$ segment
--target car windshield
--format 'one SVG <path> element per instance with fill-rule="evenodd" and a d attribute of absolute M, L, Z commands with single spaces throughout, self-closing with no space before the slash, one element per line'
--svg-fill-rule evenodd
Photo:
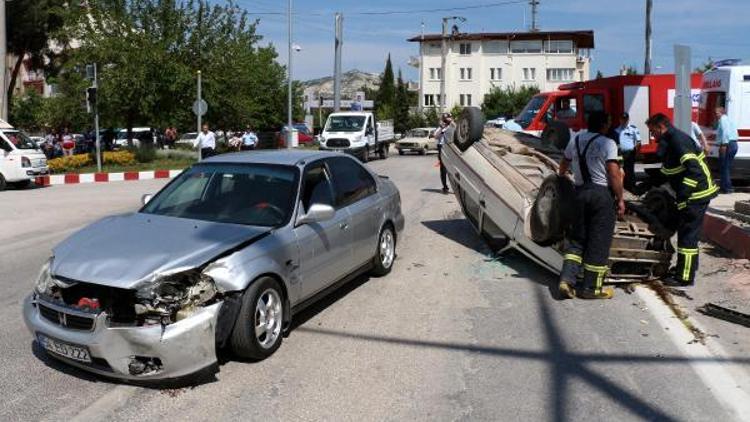
<path fill-rule="evenodd" d="M 37 149 L 36 144 L 25 134 L 17 130 L 4 130 L 2 131 L 5 136 L 17 149 L 22 150 L 32 150 Z"/>
<path fill-rule="evenodd" d="M 429 136 L 429 131 L 425 129 L 413 129 L 408 132 L 408 137 L 420 138 L 424 138 Z"/>
<path fill-rule="evenodd" d="M 539 95 L 532 98 L 526 106 L 518 115 L 515 120 L 521 127 L 525 129 L 529 126 L 540 110 L 546 101 L 547 97 L 542 95 Z"/>
<path fill-rule="evenodd" d="M 356 132 L 361 131 L 365 123 L 365 116 L 347 115 L 341 115 L 337 116 L 329 116 L 325 129 L 327 131 L 350 132 Z"/>
<path fill-rule="evenodd" d="M 297 190 L 297 168 L 289 166 L 258 164 L 199 164 L 187 170 L 155 196 L 140 212 L 144 213 L 224 223 L 272 227 L 282 225 L 288 220 L 292 212 Z"/>

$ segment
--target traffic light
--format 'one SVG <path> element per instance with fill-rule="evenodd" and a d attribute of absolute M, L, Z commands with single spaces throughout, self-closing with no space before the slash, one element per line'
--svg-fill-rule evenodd
<path fill-rule="evenodd" d="M 97 88 L 93 87 L 90 87 L 86 89 L 87 110 L 90 114 L 95 107 L 97 99 L 96 100 Z"/>

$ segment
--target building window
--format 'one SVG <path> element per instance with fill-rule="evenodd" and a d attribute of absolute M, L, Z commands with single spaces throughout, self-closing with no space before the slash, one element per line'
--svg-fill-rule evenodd
<path fill-rule="evenodd" d="M 547 81 L 573 81 L 575 74 L 575 69 L 571 68 L 551 68 L 547 70 Z"/>
<path fill-rule="evenodd" d="M 440 105 L 440 94 L 425 94 L 424 97 L 424 106 L 427 107 L 432 107 Z"/>
<path fill-rule="evenodd" d="M 541 40 L 530 40 L 528 41 L 511 41 L 510 46 L 512 53 L 542 53 L 542 44 L 543 44 Z"/>
<path fill-rule="evenodd" d="M 523 73 L 523 80 L 525 81 L 529 81 L 536 80 L 536 68 L 524 68 L 522 69 Z"/>
<path fill-rule="evenodd" d="M 470 94 L 460 94 L 459 96 L 459 100 L 460 106 L 464 107 L 468 107 L 472 106 L 472 95 Z"/>
<path fill-rule="evenodd" d="M 545 41 L 545 49 L 547 53 L 558 54 L 568 54 L 573 53 L 574 47 L 573 41 L 569 40 L 560 40 L 556 41 Z"/>
<path fill-rule="evenodd" d="M 472 79 L 472 68 L 461 68 L 459 69 L 460 75 L 460 80 L 465 81 L 473 80 Z"/>
<path fill-rule="evenodd" d="M 506 54 L 508 51 L 508 41 L 486 41 L 483 45 L 483 52 L 487 54 Z"/>
<path fill-rule="evenodd" d="M 496 68 L 492 67 L 494 68 L 490 68 L 490 80 L 493 81 L 498 81 L 502 80 L 502 68 Z"/>
<path fill-rule="evenodd" d="M 462 55 L 470 55 L 471 53 L 471 44 L 469 43 L 460 43 L 459 46 L 459 53 Z"/>
<path fill-rule="evenodd" d="M 429 79 L 432 80 L 440 80 L 441 78 L 441 68 L 429 68 Z"/>

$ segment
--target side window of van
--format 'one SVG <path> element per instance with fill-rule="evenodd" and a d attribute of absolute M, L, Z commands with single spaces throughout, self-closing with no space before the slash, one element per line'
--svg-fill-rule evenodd
<path fill-rule="evenodd" d="M 0 139 L 0 149 L 5 151 L 8 152 L 12 151 L 13 148 L 12 148 L 10 144 L 6 143 L 8 142 L 1 138 Z"/>

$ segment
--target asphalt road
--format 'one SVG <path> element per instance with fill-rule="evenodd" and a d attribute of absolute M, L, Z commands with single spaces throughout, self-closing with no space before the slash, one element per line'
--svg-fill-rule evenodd
<path fill-rule="evenodd" d="M 117 182 L 106 184 L 66 186 L 0 193 L 0 288 L 3 294 L 0 310 L 0 351 L 4 368 L 0 373 L 0 420 L 238 420 L 642 420 L 740 420 L 750 415 L 737 415 L 722 399 L 723 389 L 737 389 L 736 384 L 715 388 L 698 366 L 711 364 L 712 374 L 730 363 L 714 356 L 695 359 L 686 343 L 678 340 L 682 325 L 670 325 L 659 305 L 644 303 L 642 294 L 618 292 L 611 302 L 558 301 L 549 289 L 555 278 L 517 254 L 494 259 L 463 217 L 453 196 L 440 194 L 435 155 L 395 157 L 369 164 L 379 172 L 390 176 L 400 188 L 407 227 L 397 246 L 398 257 L 393 273 L 383 278 L 360 278 L 298 318 L 293 331 L 273 357 L 260 363 L 224 361 L 215 379 L 194 387 L 174 390 L 128 386 L 86 374 L 54 361 L 39 351 L 22 321 L 20 307 L 51 247 L 75 229 L 105 215 L 137 209 L 141 194 L 157 190 L 164 181 Z M 748 369 L 748 357 L 733 358 L 734 365 Z"/>

